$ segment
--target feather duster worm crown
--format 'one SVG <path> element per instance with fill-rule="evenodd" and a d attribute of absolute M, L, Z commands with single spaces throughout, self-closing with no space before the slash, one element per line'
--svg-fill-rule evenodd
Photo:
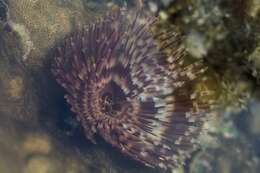
<path fill-rule="evenodd" d="M 106 141 L 118 149 L 124 154 L 151 167 L 171 168 L 183 163 L 184 159 L 194 150 L 197 137 L 201 130 L 204 116 L 210 105 L 198 101 L 196 93 L 191 92 L 190 84 L 198 74 L 206 70 L 196 62 L 184 66 L 183 57 L 186 51 L 180 45 L 180 36 L 174 31 L 152 34 L 149 28 L 155 23 L 155 18 L 146 16 L 141 13 L 131 13 L 121 9 L 107 14 L 103 19 L 83 29 L 68 36 L 58 48 L 52 70 L 58 82 L 67 92 L 65 97 L 71 108 L 82 125 L 86 136 L 90 141 L 95 142 L 94 135 L 98 134 Z M 170 56 L 166 56 L 163 50 L 170 47 Z M 159 40 L 163 44 L 158 45 L 155 40 Z"/>

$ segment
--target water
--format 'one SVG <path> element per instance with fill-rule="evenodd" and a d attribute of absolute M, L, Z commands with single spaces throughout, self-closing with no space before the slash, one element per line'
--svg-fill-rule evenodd
<path fill-rule="evenodd" d="M 91 22 L 96 18 L 106 13 L 114 4 L 121 5 L 128 3 L 130 8 L 138 8 L 126 1 L 111 1 L 101 0 L 97 1 L 83 0 L 18 0 L 0 0 L 0 147 L 0 173 L 135 173 L 182 172 L 198 173 L 256 172 L 260 169 L 259 154 L 260 134 L 259 97 L 257 79 L 257 59 L 259 54 L 255 51 L 259 45 L 259 39 L 251 40 L 251 34 L 259 34 L 257 18 L 257 8 L 251 5 L 257 6 L 256 2 L 252 0 L 252 4 L 245 5 L 247 10 L 246 15 L 250 16 L 250 20 L 246 17 L 237 19 L 231 16 L 232 27 L 242 18 L 249 23 L 250 29 L 247 36 L 239 37 L 240 29 L 236 30 L 234 38 L 230 42 L 227 26 L 221 18 L 228 13 L 229 5 L 225 9 L 227 13 L 215 9 L 214 14 L 204 10 L 216 5 L 200 1 L 195 1 L 200 7 L 186 1 L 196 11 L 203 17 L 196 17 L 195 13 L 188 18 L 189 14 L 181 12 L 186 3 L 176 1 L 164 12 L 158 12 L 159 16 L 166 14 L 171 16 L 170 21 L 176 25 L 179 30 L 187 32 L 188 37 L 185 43 L 191 55 L 198 59 L 205 58 L 210 70 L 209 75 L 213 80 L 205 85 L 216 90 L 216 97 L 220 103 L 218 108 L 205 125 L 209 134 L 201 135 L 201 148 L 192 154 L 191 159 L 186 160 L 186 165 L 176 169 L 166 171 L 150 168 L 128 158 L 109 145 L 101 138 L 97 137 L 97 145 L 93 144 L 85 138 L 82 127 L 75 119 L 63 97 L 64 92 L 56 82 L 50 71 L 51 50 L 66 34 Z M 241 63 L 239 58 L 243 57 L 247 58 L 252 51 L 254 53 L 253 66 Z M 248 53 L 241 53 L 235 36 L 241 41 L 241 45 Z M 226 45 L 224 51 L 218 42 L 213 39 L 219 39 Z M 198 20 L 202 19 L 206 22 L 200 25 L 193 22 Z M 254 45 L 255 50 L 249 46 L 243 46 L 247 43 Z M 203 54 L 197 52 L 198 45 Z M 218 3 L 216 8 L 223 8 Z M 192 21 L 185 24 L 188 19 Z M 232 59 L 226 61 L 225 57 Z M 241 3 L 240 8 L 245 8 Z M 213 15 L 215 20 L 210 20 Z M 218 27 L 212 27 L 216 23 Z M 203 26 L 201 31 L 199 26 Z M 234 62 L 234 57 L 238 57 Z"/>

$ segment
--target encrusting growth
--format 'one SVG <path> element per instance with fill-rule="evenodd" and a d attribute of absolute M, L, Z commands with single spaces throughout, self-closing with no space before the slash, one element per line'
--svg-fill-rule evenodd
<path fill-rule="evenodd" d="M 65 97 L 72 110 L 84 128 L 85 135 L 90 141 L 95 142 L 94 135 L 98 134 L 109 143 L 120 150 L 124 154 L 151 167 L 172 168 L 184 163 L 184 161 L 196 147 L 196 140 L 201 130 L 206 113 L 210 107 L 210 102 L 204 102 L 198 98 L 202 93 L 192 91 L 192 82 L 206 70 L 200 63 L 184 64 L 185 49 L 180 44 L 181 36 L 175 32 L 170 30 L 165 32 L 152 34 L 150 27 L 156 22 L 156 18 L 147 16 L 140 12 L 133 13 L 123 9 L 119 9 L 107 14 L 104 18 L 81 30 L 73 33 L 66 38 L 58 48 L 52 70 L 58 82 L 67 92 Z M 170 57 L 163 51 L 170 48 Z M 158 39 L 161 44 L 157 44 Z"/>

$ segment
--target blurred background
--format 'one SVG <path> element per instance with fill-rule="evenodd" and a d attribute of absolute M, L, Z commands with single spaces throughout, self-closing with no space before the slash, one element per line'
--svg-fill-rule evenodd
<path fill-rule="evenodd" d="M 165 171 L 147 168 L 123 156 L 100 139 L 96 146 L 86 140 L 80 126 L 75 120 L 63 98 L 63 92 L 56 83 L 50 72 L 50 64 L 51 60 L 50 51 L 60 39 L 70 32 L 94 21 L 114 6 L 126 6 L 130 9 L 136 9 L 139 1 L 125 0 L 0 0 L 0 173 L 156 173 Z M 258 173 L 260 169 L 260 69 L 260 0 L 144 0 L 143 3 L 146 10 L 159 18 L 160 24 L 156 29 L 163 29 L 168 26 L 172 26 L 185 35 L 183 43 L 187 49 L 190 58 L 203 60 L 208 67 L 210 80 L 205 85 L 214 90 L 219 106 L 210 116 L 205 126 L 207 133 L 200 136 L 201 146 L 183 166 L 164 172 L 181 173 Z"/>

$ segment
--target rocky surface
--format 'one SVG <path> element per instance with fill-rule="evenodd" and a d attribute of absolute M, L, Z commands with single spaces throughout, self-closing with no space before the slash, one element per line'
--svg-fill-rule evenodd
<path fill-rule="evenodd" d="M 259 102 L 259 36 L 260 30 L 259 23 L 260 9 L 260 4 L 258 0 L 245 0 L 235 1 L 231 0 L 227 1 L 220 0 L 214 1 L 201 0 L 189 1 L 190 0 L 180 1 L 173 1 L 168 7 L 161 10 L 158 14 L 163 13 L 164 19 L 180 28 L 187 35 L 185 44 L 191 56 L 198 59 L 202 59 L 219 75 L 220 89 L 221 93 L 219 98 L 220 102 L 220 108 L 215 117 L 208 121 L 207 127 L 209 132 L 209 136 L 205 135 L 202 141 L 202 150 L 198 152 L 191 161 L 187 172 L 258 172 L 259 168 L 259 151 L 257 145 L 259 145 L 258 122 L 259 114 L 258 106 Z"/>

